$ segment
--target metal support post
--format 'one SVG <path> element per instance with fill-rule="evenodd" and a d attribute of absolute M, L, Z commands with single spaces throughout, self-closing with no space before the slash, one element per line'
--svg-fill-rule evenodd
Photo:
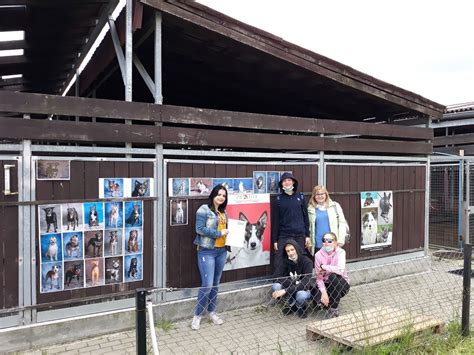
<path fill-rule="evenodd" d="M 425 206 L 424 231 L 424 251 L 426 257 L 429 253 L 429 225 L 430 203 L 431 181 L 431 173 L 430 158 L 428 155 L 427 159 L 425 177 Z"/>
<path fill-rule="evenodd" d="M 147 293 L 145 289 L 140 288 L 136 290 L 136 353 L 139 355 L 146 355 L 146 297 Z"/>
<path fill-rule="evenodd" d="M 471 269 L 472 257 L 472 245 L 465 242 L 464 247 L 464 258 L 463 281 L 462 308 L 462 335 L 466 337 L 469 336 L 470 330 L 469 320 L 470 314 L 470 301 L 471 279 L 471 275 L 472 267 Z"/>
<path fill-rule="evenodd" d="M 463 245 L 463 233 L 462 235 L 463 227 L 463 195 L 464 173 L 464 160 L 462 157 L 459 161 L 459 175 L 458 198 L 458 245 L 459 249 L 462 249 Z"/>

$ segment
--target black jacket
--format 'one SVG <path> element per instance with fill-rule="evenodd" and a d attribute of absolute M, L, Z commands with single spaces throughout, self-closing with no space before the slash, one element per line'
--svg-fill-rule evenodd
<path fill-rule="evenodd" d="M 281 283 L 283 287 L 290 296 L 301 290 L 311 290 L 311 281 L 313 268 L 313 264 L 310 258 L 305 255 L 304 254 L 299 244 L 294 239 L 288 239 L 283 248 L 288 244 L 290 244 L 294 246 L 298 255 L 298 258 L 296 263 L 289 259 L 286 251 L 283 251 L 283 259 L 276 271 L 275 269 L 274 277 L 280 279 L 275 282 Z"/>

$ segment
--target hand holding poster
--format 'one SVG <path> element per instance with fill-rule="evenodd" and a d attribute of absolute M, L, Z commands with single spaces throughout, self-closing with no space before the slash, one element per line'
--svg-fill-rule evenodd
<path fill-rule="evenodd" d="M 229 219 L 228 222 L 228 227 L 229 233 L 226 238 L 226 245 L 232 247 L 243 248 L 245 240 L 245 232 L 246 222 L 241 220 Z"/>

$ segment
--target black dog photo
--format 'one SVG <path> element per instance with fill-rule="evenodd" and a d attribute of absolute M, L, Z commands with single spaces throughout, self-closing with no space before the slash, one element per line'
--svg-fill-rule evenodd
<path fill-rule="evenodd" d="M 39 228 L 40 234 L 51 233 L 56 233 L 61 231 L 60 227 L 61 205 L 57 204 L 52 204 L 48 205 L 39 205 L 38 208 L 39 224 Z"/>
<path fill-rule="evenodd" d="M 64 262 L 64 289 L 71 289 L 80 288 L 84 287 L 84 264 L 83 260 L 78 260 L 76 261 L 70 261 Z"/>

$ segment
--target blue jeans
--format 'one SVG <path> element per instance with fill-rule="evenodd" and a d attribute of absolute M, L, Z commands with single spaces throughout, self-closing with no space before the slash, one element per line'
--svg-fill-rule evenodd
<path fill-rule="evenodd" d="M 300 307 L 311 297 L 311 291 L 301 290 L 296 292 L 296 295 L 293 299 L 293 295 L 290 295 L 286 294 L 282 297 L 286 296 L 291 298 L 289 300 L 290 306 L 292 306 L 296 303 L 297 306 Z M 272 286 L 272 291 L 277 291 L 282 289 L 282 285 L 279 283 L 274 283 Z"/>
<path fill-rule="evenodd" d="M 227 256 L 227 252 L 226 248 L 221 248 L 209 249 L 200 247 L 197 256 L 199 269 L 201 277 L 201 287 L 198 293 L 197 303 L 195 311 L 195 315 L 201 315 L 207 307 L 208 313 L 214 312 L 216 308 L 217 302 L 218 287 Z"/>

